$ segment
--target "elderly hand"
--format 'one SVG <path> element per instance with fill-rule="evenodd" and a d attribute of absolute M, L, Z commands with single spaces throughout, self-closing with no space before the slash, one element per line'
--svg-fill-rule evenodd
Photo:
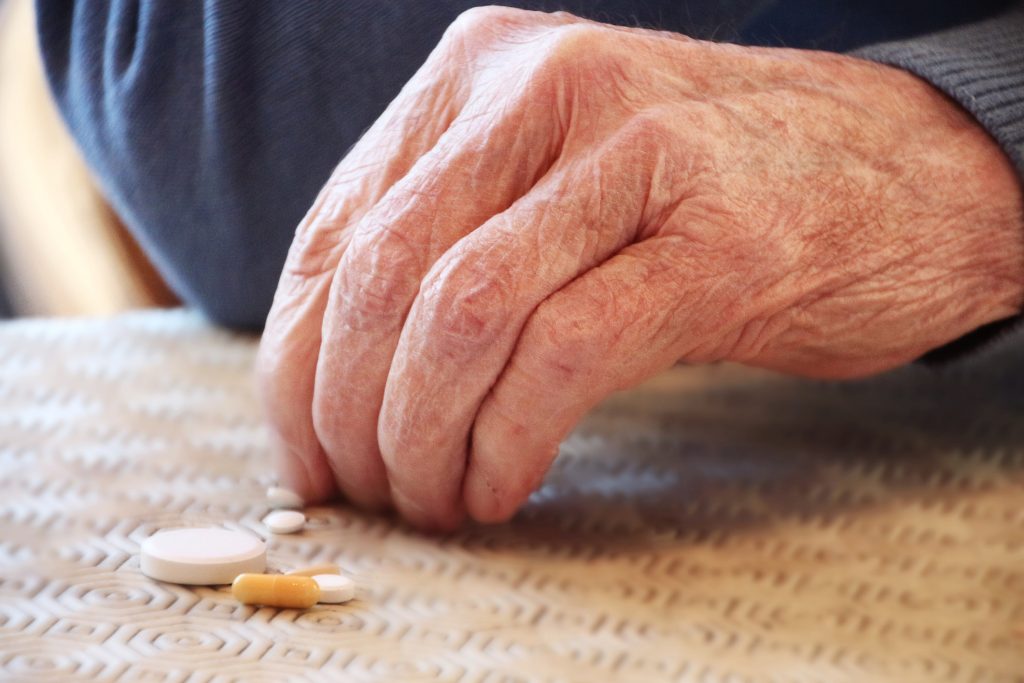
<path fill-rule="evenodd" d="M 586 411 L 612 392 L 629 387 L 674 364 L 728 360 L 816 377 L 854 377 L 893 368 L 984 323 L 1016 313 L 1024 297 L 1024 219 L 1017 180 L 1000 150 L 966 114 L 928 85 L 899 70 L 833 54 L 712 44 L 671 34 L 597 24 L 568 15 L 488 8 L 467 12 L 451 27 L 428 61 L 339 166 L 297 231 L 266 328 L 258 366 L 270 425 L 282 444 L 284 478 L 311 501 L 341 493 L 366 507 L 392 504 L 418 527 L 451 528 L 467 514 L 487 522 L 507 519 L 541 481 L 562 440 Z"/>

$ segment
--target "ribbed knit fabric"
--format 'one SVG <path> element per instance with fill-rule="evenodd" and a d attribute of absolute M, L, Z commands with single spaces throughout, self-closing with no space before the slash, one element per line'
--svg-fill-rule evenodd
<path fill-rule="evenodd" d="M 1001 146 L 1013 162 L 1024 184 L 1024 2 L 1017 2 L 1013 7 L 993 18 L 966 26 L 912 39 L 873 45 L 854 51 L 854 55 L 905 69 L 923 78 L 949 95 L 973 115 Z"/>

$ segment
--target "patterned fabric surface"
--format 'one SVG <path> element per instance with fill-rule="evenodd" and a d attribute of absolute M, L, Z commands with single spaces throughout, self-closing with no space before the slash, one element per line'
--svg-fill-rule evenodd
<path fill-rule="evenodd" d="M 0 325 L 0 679 L 18 681 L 317 681 L 602 682 L 909 681 L 1024 682 L 1024 349 L 940 372 L 915 366 L 871 381 L 836 383 L 801 381 L 731 367 L 679 368 L 600 407 L 568 441 L 547 482 L 513 524 L 468 528 L 447 537 L 421 536 L 389 518 L 329 507 L 312 509 L 308 531 L 270 540 L 270 563 L 274 571 L 319 561 L 337 561 L 361 586 L 356 602 L 301 611 L 240 606 L 225 588 L 190 588 L 151 581 L 138 571 L 139 542 L 160 528 L 211 523 L 261 533 L 270 461 L 250 378 L 255 341 L 214 330 L 187 313 L 140 313 L 102 321 L 28 321 Z"/>

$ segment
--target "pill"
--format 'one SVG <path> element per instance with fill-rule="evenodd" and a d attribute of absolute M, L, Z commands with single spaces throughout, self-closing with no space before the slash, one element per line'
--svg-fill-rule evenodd
<path fill-rule="evenodd" d="M 289 534 L 299 531 L 304 525 L 306 521 L 305 515 L 299 511 L 291 510 L 275 510 L 267 515 L 264 519 L 263 522 L 272 533 L 279 534 Z"/>
<path fill-rule="evenodd" d="M 232 584 L 232 595 L 243 604 L 291 608 L 308 608 L 317 603 L 321 593 L 318 583 L 310 577 L 252 573 L 245 573 L 236 577 Z"/>
<path fill-rule="evenodd" d="M 339 565 L 332 563 L 322 563 L 298 568 L 286 573 L 292 576 L 308 576 L 312 577 L 317 575 L 328 574 L 339 574 L 340 570 Z"/>
<path fill-rule="evenodd" d="M 274 509 L 287 509 L 302 508 L 304 505 L 304 501 L 298 494 L 291 490 L 283 487 L 274 486 L 268 488 L 266 494 L 268 505 Z"/>
<path fill-rule="evenodd" d="M 355 583 L 347 577 L 336 574 L 320 574 L 312 577 L 318 585 L 320 589 L 319 603 L 343 603 L 353 599 L 355 596 Z"/>
<path fill-rule="evenodd" d="M 140 568 L 144 575 L 157 580 L 188 585 L 207 585 L 230 584 L 238 574 L 249 572 L 263 572 L 266 566 L 266 545 L 261 539 L 249 533 L 214 527 L 202 527 L 159 531 L 143 541 L 140 551 Z"/>

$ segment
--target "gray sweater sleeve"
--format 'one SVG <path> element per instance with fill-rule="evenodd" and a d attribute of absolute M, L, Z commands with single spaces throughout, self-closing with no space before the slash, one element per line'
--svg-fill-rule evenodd
<path fill-rule="evenodd" d="M 1016 2 L 1001 14 L 981 22 L 911 39 L 868 46 L 855 51 L 854 55 L 902 68 L 922 77 L 954 99 L 976 118 L 1002 147 L 1013 162 L 1020 176 L 1024 180 L 1024 2 Z"/>
<path fill-rule="evenodd" d="M 905 69 L 923 78 L 955 100 L 979 122 L 999 144 L 1015 166 L 1024 192 L 1024 0 L 1018 0 L 998 15 L 980 22 L 910 39 L 867 46 L 854 51 L 853 55 Z M 1024 343 L 1024 316 L 1015 316 L 983 327 L 927 355 L 925 361 L 942 361 L 968 354 L 977 355 L 1009 343 Z"/>

